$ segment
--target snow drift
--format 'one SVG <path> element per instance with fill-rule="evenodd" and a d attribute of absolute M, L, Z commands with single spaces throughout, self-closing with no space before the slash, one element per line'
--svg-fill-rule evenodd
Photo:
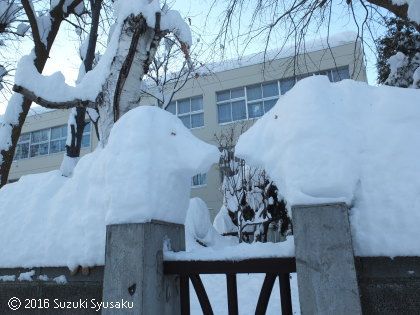
<path fill-rule="evenodd" d="M 352 206 L 351 221 L 356 254 L 393 256 L 404 255 L 420 255 L 420 228 L 420 161 L 420 91 L 383 86 L 373 87 L 363 83 L 347 80 L 337 83 L 330 83 L 326 77 L 316 76 L 299 81 L 293 89 L 280 98 L 276 106 L 240 137 L 235 152 L 249 163 L 264 167 L 278 186 L 280 193 L 287 199 L 288 205 L 344 201 Z"/>
<path fill-rule="evenodd" d="M 210 166 L 218 160 L 218 149 L 195 138 L 176 116 L 156 107 L 142 106 L 132 110 L 123 116 L 113 127 L 107 146 L 81 158 L 71 178 L 61 177 L 59 171 L 24 176 L 18 182 L 4 186 L 0 191 L 0 247 L 2 251 L 0 258 L 0 267 L 66 266 L 73 268 L 79 265 L 86 266 L 100 265 L 104 263 L 105 245 L 105 224 L 129 222 L 146 222 L 154 219 L 177 223 L 184 223 L 189 200 L 191 178 L 194 174 L 207 171 Z"/>

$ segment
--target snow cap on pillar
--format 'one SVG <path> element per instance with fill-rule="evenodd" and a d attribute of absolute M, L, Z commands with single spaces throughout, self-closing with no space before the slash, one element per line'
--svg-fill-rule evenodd
<path fill-rule="evenodd" d="M 113 126 L 107 146 L 103 150 L 113 154 L 102 154 L 106 159 L 103 164 L 106 170 L 105 184 L 110 187 L 109 194 L 109 208 L 106 217 L 106 223 L 146 222 L 153 219 L 183 224 L 188 206 L 190 193 L 191 179 L 195 174 L 207 172 L 211 165 L 218 161 L 219 155 L 217 148 L 202 141 L 195 137 L 191 133 L 176 116 L 159 108 L 150 106 L 141 106 L 132 110 L 125 115 Z"/>

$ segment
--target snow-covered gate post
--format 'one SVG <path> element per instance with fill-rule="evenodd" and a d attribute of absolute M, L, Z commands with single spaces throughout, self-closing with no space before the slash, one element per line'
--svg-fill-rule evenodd
<path fill-rule="evenodd" d="M 362 314 L 355 265 L 347 205 L 343 203 L 328 204 L 306 205 L 301 206 L 297 205 L 292 207 L 297 275 L 298 281 L 299 298 L 302 314 Z"/>
<path fill-rule="evenodd" d="M 176 314 L 181 313 L 179 278 L 163 274 L 163 262 L 165 251 L 184 251 L 185 245 L 184 224 L 189 203 L 192 176 L 200 172 L 206 172 L 219 158 L 219 152 L 217 148 L 200 140 L 193 135 L 176 116 L 155 106 L 139 106 L 122 117 L 114 126 L 107 145 L 103 150 L 110 152 L 120 152 L 128 148 L 128 152 L 119 155 L 106 160 L 104 167 L 106 171 L 105 182 L 111 182 L 107 193 L 106 234 L 103 300 L 103 314 Z M 112 307 L 111 303 L 119 302 L 121 307 L 127 307 L 129 302 L 131 308 L 117 309 Z"/>
<path fill-rule="evenodd" d="M 106 250 L 103 295 L 104 303 L 116 302 L 125 303 L 129 308 L 121 309 L 103 308 L 102 314 L 114 314 L 122 311 L 126 314 L 180 314 L 179 278 L 175 276 L 163 276 L 163 245 L 166 240 L 170 240 L 171 249 L 176 251 L 185 250 L 184 226 L 177 224 L 158 221 L 153 221 L 148 223 L 141 223 L 108 225 L 106 233 Z"/>

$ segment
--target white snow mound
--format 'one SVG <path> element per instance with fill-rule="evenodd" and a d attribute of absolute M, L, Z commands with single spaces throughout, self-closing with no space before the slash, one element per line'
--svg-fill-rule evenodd
<path fill-rule="evenodd" d="M 142 106 L 134 109 L 123 116 L 113 127 L 107 146 L 81 158 L 75 169 L 71 178 L 62 177 L 59 171 L 24 176 L 18 182 L 4 186 L 0 191 L 0 247 L 2 251 L 0 258 L 0 267 L 67 266 L 71 269 L 79 265 L 86 266 L 100 265 L 104 263 L 105 239 L 105 230 L 106 224 L 129 222 L 147 222 L 154 219 L 183 224 L 189 202 L 191 177 L 200 172 L 206 172 L 212 164 L 218 160 L 219 154 L 218 149 L 195 138 L 176 116 L 156 107 Z"/>
<path fill-rule="evenodd" d="M 209 248 L 207 247 L 219 248 L 225 246 L 234 244 L 238 242 L 237 238 L 225 237 L 221 236 L 212 225 L 208 208 L 206 204 L 202 199 L 195 197 L 190 200 L 185 222 L 185 237 L 187 250 L 192 250 L 198 248 Z"/>
<path fill-rule="evenodd" d="M 377 256 L 420 255 L 420 228 L 420 162 L 420 91 L 385 86 L 375 87 L 363 83 L 347 80 L 337 83 L 330 83 L 326 77 L 316 76 L 299 81 L 293 89 L 280 98 L 276 106 L 240 137 L 235 152 L 249 163 L 264 167 L 279 189 L 279 193 L 285 197 L 289 205 L 344 201 L 352 206 L 351 221 L 356 254 Z"/>

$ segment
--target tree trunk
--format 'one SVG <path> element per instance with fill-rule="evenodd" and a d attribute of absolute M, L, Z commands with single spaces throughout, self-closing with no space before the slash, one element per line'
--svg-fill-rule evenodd
<path fill-rule="evenodd" d="M 11 143 L 7 150 L 1 150 L 0 177 L 0 187 L 4 186 L 7 182 L 17 143 L 21 134 L 22 127 L 25 121 L 32 102 L 18 94 L 13 94 L 9 103 L 16 100 L 21 105 L 15 105 L 11 107 L 7 107 L 5 116 L 7 116 L 9 111 L 14 111 L 19 106 L 21 107 L 17 124 L 13 123 L 10 124 L 6 122 L 1 125 L 0 136 L 4 139 L 3 137 L 8 137 L 9 130 L 7 129 L 11 128 Z M 34 62 L 35 66 L 41 74 L 47 61 L 51 47 L 50 44 L 46 51 L 40 55 L 37 56 Z M 57 34 L 59 28 L 59 24 L 56 28 L 51 30 L 53 39 L 51 39 L 51 45 Z"/>
<path fill-rule="evenodd" d="M 71 110 L 68 122 L 68 137 L 66 145 L 66 154 L 63 158 L 60 168 L 62 175 L 67 177 L 71 175 L 75 166 L 77 163 L 80 155 L 82 140 L 85 124 L 86 108 L 77 107 Z M 96 44 L 97 42 L 100 13 L 102 5 L 102 0 L 98 0 L 94 1 L 91 1 L 92 11 L 92 22 L 89 37 L 88 47 L 85 56 L 82 56 L 83 60 L 84 73 L 86 73 L 92 69 L 95 56 Z"/>
<path fill-rule="evenodd" d="M 163 35 L 159 30 L 160 16 L 158 13 L 156 19 L 157 20 L 156 27 L 152 28 L 148 26 L 145 19 L 141 16 L 132 16 L 126 19 L 123 25 L 120 35 L 117 52 L 111 65 L 110 74 L 103 86 L 100 101 L 98 105 L 99 115 L 99 133 L 102 146 L 106 145 L 113 124 L 125 113 L 138 104 L 141 94 L 140 84 L 144 74 L 148 72 L 150 64 L 155 55 L 157 47 Z"/>

